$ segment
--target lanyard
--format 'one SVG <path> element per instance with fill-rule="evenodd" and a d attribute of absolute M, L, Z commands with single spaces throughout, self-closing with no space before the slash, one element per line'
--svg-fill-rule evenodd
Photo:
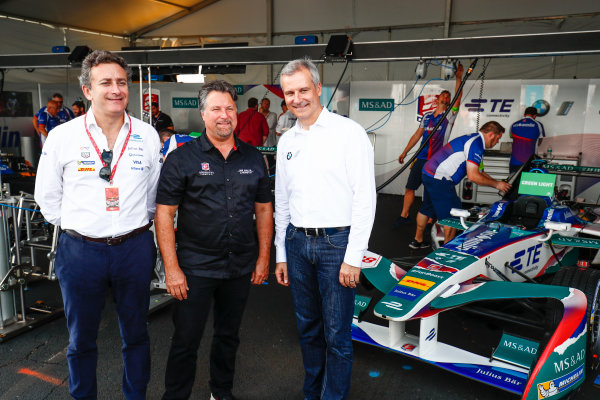
<path fill-rule="evenodd" d="M 110 182 L 112 185 L 113 178 L 117 169 L 117 165 L 123 155 L 128 143 L 132 130 L 132 124 L 130 116 L 127 114 L 130 124 L 129 131 L 127 135 L 120 154 L 112 169 L 110 177 Z M 98 155 L 103 166 L 106 167 L 107 165 L 102 159 L 102 155 L 87 126 L 87 111 L 84 117 L 84 125 L 88 136 Z"/>

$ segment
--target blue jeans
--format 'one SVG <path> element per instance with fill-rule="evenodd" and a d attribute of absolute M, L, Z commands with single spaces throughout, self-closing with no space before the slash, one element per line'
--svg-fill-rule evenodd
<path fill-rule="evenodd" d="M 344 257 L 348 240 L 349 229 L 325 236 L 307 236 L 290 224 L 286 231 L 286 251 L 288 272 L 296 316 L 305 373 L 305 378 L 303 390 L 307 400 L 319 399 L 328 400 L 347 399 L 350 387 L 353 358 L 351 327 L 353 317 L 355 289 L 344 287 L 339 283 L 339 273 Z"/>
<path fill-rule="evenodd" d="M 124 365 L 122 384 L 125 398 L 129 400 L 146 399 L 146 388 L 150 378 L 150 360 L 149 337 L 147 331 L 147 315 L 149 304 L 150 284 L 156 253 L 152 232 L 147 231 L 136 236 L 119 245 L 110 246 L 103 243 L 92 242 L 63 233 L 60 238 L 57 251 L 55 268 L 61 289 L 69 334 L 69 344 L 67 350 L 67 357 L 69 368 L 69 392 L 74 399 L 97 399 L 96 367 L 97 361 L 97 347 L 96 342 L 101 315 L 109 288 L 115 301 L 123 343 L 122 354 Z"/>

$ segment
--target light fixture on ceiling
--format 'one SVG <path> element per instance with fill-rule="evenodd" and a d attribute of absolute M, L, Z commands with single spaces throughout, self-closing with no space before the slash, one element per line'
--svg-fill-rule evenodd
<path fill-rule="evenodd" d="M 179 74 L 176 76 L 177 82 L 182 83 L 204 83 L 204 76 L 202 73 L 202 66 L 198 66 L 198 73 L 196 74 Z"/>

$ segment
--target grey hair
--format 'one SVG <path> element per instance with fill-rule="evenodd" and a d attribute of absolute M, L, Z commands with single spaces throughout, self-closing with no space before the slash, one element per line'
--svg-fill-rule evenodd
<path fill-rule="evenodd" d="M 320 82 L 319 72 L 316 66 L 309 57 L 305 57 L 305 58 L 293 60 L 287 63 L 282 69 L 280 73 L 281 76 L 288 76 L 292 75 L 302 69 L 306 69 L 310 72 L 312 81 L 316 88 Z"/>
<path fill-rule="evenodd" d="M 206 105 L 207 97 L 211 92 L 216 91 L 230 94 L 231 98 L 235 101 L 237 100 L 237 95 L 235 89 L 232 85 L 227 82 L 223 80 L 216 80 L 204 84 L 200 90 L 198 98 L 199 100 L 199 107 L 201 112 L 204 112 Z"/>
<path fill-rule="evenodd" d="M 100 64 L 106 64 L 113 63 L 117 64 L 123 68 L 127 75 L 127 80 L 130 84 L 132 75 L 132 71 L 128 66 L 125 60 L 120 56 L 105 50 L 95 50 L 84 58 L 81 67 L 81 73 L 79 77 L 79 81 L 81 85 L 91 89 L 91 69 Z"/>

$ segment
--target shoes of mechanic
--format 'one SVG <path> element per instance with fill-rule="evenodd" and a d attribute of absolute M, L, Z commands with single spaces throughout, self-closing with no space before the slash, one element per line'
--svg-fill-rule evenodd
<path fill-rule="evenodd" d="M 407 217 L 403 217 L 401 216 L 397 218 L 393 224 L 393 229 L 398 229 L 404 225 L 410 223 L 410 219 Z"/>
<path fill-rule="evenodd" d="M 418 250 L 419 249 L 424 249 L 430 247 L 430 243 L 426 242 L 427 241 L 420 242 L 413 240 L 414 241 L 410 242 L 408 246 L 412 249 Z"/>
<path fill-rule="evenodd" d="M 215 395 L 211 393 L 211 397 L 210 400 L 237 400 L 233 395 L 229 394 L 220 395 Z"/>

